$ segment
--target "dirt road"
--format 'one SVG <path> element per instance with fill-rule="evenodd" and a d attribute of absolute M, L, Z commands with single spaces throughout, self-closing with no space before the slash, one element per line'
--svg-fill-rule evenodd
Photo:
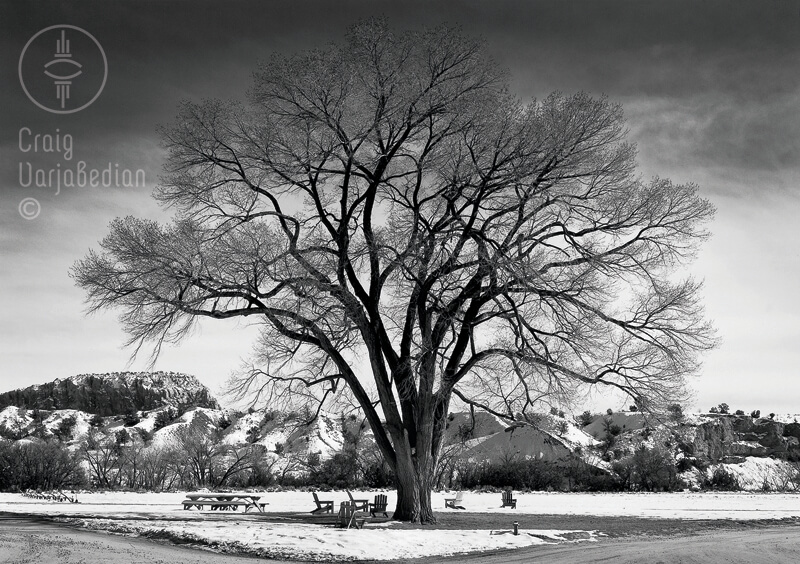
<path fill-rule="evenodd" d="M 585 543 L 534 548 L 475 559 L 465 558 L 459 561 L 466 563 L 495 564 L 532 563 L 545 564 L 578 564 L 601 563 L 626 564 L 768 564 L 794 564 L 800 562 L 800 527 L 779 527 L 773 528 L 710 532 L 683 538 L 616 539 L 595 543 Z"/>

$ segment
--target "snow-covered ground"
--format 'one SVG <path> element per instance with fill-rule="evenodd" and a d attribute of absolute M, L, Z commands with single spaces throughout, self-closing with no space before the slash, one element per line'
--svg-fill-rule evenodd
<path fill-rule="evenodd" d="M 463 502 L 466 512 L 508 515 L 509 528 L 504 530 L 441 530 L 397 528 L 393 523 L 374 523 L 359 531 L 338 529 L 319 525 L 266 521 L 259 514 L 182 510 L 183 493 L 110 493 L 78 493 L 79 504 L 44 502 L 9 493 L 0 493 L 0 511 L 64 517 L 89 528 L 134 534 L 160 535 L 198 541 L 225 550 L 246 550 L 266 556 L 314 559 L 392 559 L 441 555 L 527 546 L 549 542 L 572 542 L 576 539 L 594 541 L 602 534 L 602 521 L 598 521 L 598 531 L 556 531 L 535 529 L 536 514 L 579 515 L 695 519 L 776 519 L 800 516 L 800 494 L 716 493 L 665 493 L 653 494 L 517 493 L 518 509 L 500 508 L 500 494 L 465 492 Z M 269 503 L 265 510 L 270 513 L 294 513 L 314 508 L 309 492 L 264 492 L 261 500 Z M 433 493 L 433 503 L 437 511 L 457 511 L 443 508 L 446 493 Z M 339 502 L 347 499 L 346 492 L 326 492 L 321 497 Z M 520 523 L 520 536 L 509 534 L 513 520 Z M 376 492 L 355 493 L 356 498 L 372 498 Z M 396 500 L 394 492 L 388 491 L 390 510 Z"/>

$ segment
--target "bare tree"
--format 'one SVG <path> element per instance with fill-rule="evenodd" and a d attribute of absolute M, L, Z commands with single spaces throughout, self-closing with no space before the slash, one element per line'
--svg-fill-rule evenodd
<path fill-rule="evenodd" d="M 178 211 L 175 222 L 166 226 L 130 217 L 114 221 L 101 249 L 75 264 L 74 275 L 94 310 L 116 307 L 136 349 L 151 341 L 156 355 L 164 342 L 178 342 L 198 318 L 249 317 L 260 321 L 263 331 L 254 368 L 240 380 L 241 389 L 273 404 L 280 399 L 321 406 L 348 394 L 365 415 L 381 453 L 397 477 L 396 519 L 433 522 L 430 494 L 452 398 L 512 421 L 530 411 L 541 398 L 566 400 L 578 390 L 597 385 L 616 387 L 644 408 L 681 395 L 686 376 L 697 371 L 696 353 L 713 345 L 711 330 L 702 317 L 697 281 L 675 277 L 676 268 L 692 255 L 714 210 L 693 185 L 676 185 L 662 178 L 644 182 L 635 173 L 635 148 L 626 142 L 621 108 L 603 99 L 557 94 L 524 105 L 508 93 L 503 76 L 478 43 L 447 27 L 396 35 L 380 20 L 354 25 L 343 45 L 288 57 L 275 57 L 256 73 L 249 105 L 217 101 L 184 104 L 175 124 L 162 130 L 169 157 L 157 198 Z"/>
<path fill-rule="evenodd" d="M 174 432 L 173 436 L 175 440 L 176 446 L 174 451 L 176 455 L 184 459 L 196 485 L 201 486 L 210 485 L 213 479 L 213 466 L 218 454 L 219 448 L 214 438 L 205 427 L 205 423 L 201 420 L 193 420 L 190 424 L 182 426 Z"/>
<path fill-rule="evenodd" d="M 139 481 L 141 487 L 149 491 L 162 490 L 169 490 L 177 475 L 172 470 L 170 462 L 173 454 L 169 449 L 161 445 L 157 445 L 151 444 L 145 448 L 141 454 Z"/>
<path fill-rule="evenodd" d="M 113 437 L 107 437 L 98 431 L 90 431 L 86 439 L 81 445 L 81 455 L 89 467 L 90 477 L 99 487 L 110 488 L 118 485 L 120 478 L 121 445 L 116 442 Z"/>

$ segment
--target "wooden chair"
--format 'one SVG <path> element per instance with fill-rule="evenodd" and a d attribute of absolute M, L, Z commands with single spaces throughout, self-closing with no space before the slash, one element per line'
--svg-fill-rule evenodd
<path fill-rule="evenodd" d="M 356 511 L 368 511 L 369 500 L 365 499 L 360 499 L 358 500 L 354 499 L 352 493 L 348 490 L 346 490 L 351 502 L 352 503 Z"/>
<path fill-rule="evenodd" d="M 386 512 L 388 502 L 387 501 L 387 496 L 384 494 L 377 494 L 374 499 L 375 499 L 374 503 L 369 503 L 369 510 L 370 516 L 375 517 L 377 513 L 383 513 L 384 516 L 388 517 L 387 510 Z"/>
<path fill-rule="evenodd" d="M 464 511 L 465 507 L 461 506 L 463 499 L 463 492 L 457 491 L 455 498 L 445 498 L 445 508 L 461 509 Z"/>
<path fill-rule="evenodd" d="M 312 492 L 313 497 L 317 508 L 311 511 L 312 515 L 313 514 L 321 512 L 326 513 L 333 513 L 334 501 L 332 500 L 325 500 L 321 501 L 318 497 L 316 492 Z"/>
<path fill-rule="evenodd" d="M 505 490 L 502 494 L 502 503 L 501 508 L 509 506 L 512 508 L 516 508 L 517 500 L 512 497 L 512 490 L 508 489 L 510 490 Z"/>
<path fill-rule="evenodd" d="M 357 512 L 353 503 L 348 502 L 341 502 L 337 520 L 337 526 L 343 528 L 349 529 L 351 526 L 358 529 L 362 529 L 365 521 L 365 517 L 358 517 Z"/>

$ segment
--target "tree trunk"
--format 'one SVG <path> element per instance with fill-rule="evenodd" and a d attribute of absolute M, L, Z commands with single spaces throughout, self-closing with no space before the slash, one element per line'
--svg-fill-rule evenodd
<path fill-rule="evenodd" d="M 399 441 L 395 440 L 395 445 L 403 445 L 396 449 L 397 459 L 395 470 L 396 482 L 398 497 L 393 519 L 398 520 L 424 524 L 435 524 L 436 520 L 431 501 L 431 492 L 433 480 L 433 470 L 429 464 L 420 464 L 416 459 L 416 455 L 405 440 Z"/>

